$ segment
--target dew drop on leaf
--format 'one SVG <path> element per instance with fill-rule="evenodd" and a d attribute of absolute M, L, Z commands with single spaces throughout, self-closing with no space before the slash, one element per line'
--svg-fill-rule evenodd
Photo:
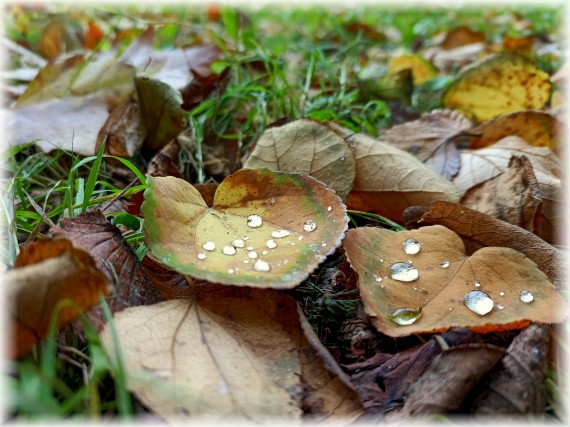
<path fill-rule="evenodd" d="M 203 249 L 207 250 L 208 251 L 212 251 L 214 250 L 216 246 L 214 242 L 210 241 L 207 241 L 202 245 Z"/>
<path fill-rule="evenodd" d="M 283 229 L 279 229 L 281 230 L 276 230 L 271 233 L 271 236 L 274 238 L 282 238 L 290 235 L 291 233 L 290 231 Z"/>
<path fill-rule="evenodd" d="M 224 247 L 222 250 L 223 254 L 228 255 L 235 255 L 236 253 L 237 252 L 235 247 L 233 246 L 224 246 Z"/>
<path fill-rule="evenodd" d="M 502 304 L 498 304 L 497 307 L 499 310 L 503 310 L 504 309 L 504 305 Z"/>
<path fill-rule="evenodd" d="M 421 249 L 421 245 L 417 240 L 413 239 L 407 239 L 403 244 L 404 252 L 409 255 L 417 254 Z"/>
<path fill-rule="evenodd" d="M 269 240 L 266 242 L 266 246 L 270 249 L 273 249 L 277 247 L 277 243 L 273 240 Z"/>
<path fill-rule="evenodd" d="M 247 225 L 250 227 L 255 228 L 259 227 L 263 224 L 263 220 L 262 219 L 259 215 L 254 214 L 247 216 Z"/>
<path fill-rule="evenodd" d="M 251 259 L 256 259 L 258 256 L 256 252 L 254 251 L 252 251 L 248 253 L 248 257 Z"/>
<path fill-rule="evenodd" d="M 383 279 L 382 278 L 380 275 L 373 274 L 374 280 L 377 282 L 382 282 Z"/>
<path fill-rule="evenodd" d="M 271 199 L 270 197 L 270 201 L 269 199 L 271 205 L 274 205 L 276 203 L 276 199 L 272 197 Z"/>
<path fill-rule="evenodd" d="M 298 238 L 298 242 L 299 241 L 303 240 L 303 236 L 299 236 Z"/>
<path fill-rule="evenodd" d="M 399 325 L 403 326 L 410 325 L 414 323 L 421 317 L 422 313 L 421 307 L 416 309 L 402 308 L 398 309 L 392 314 L 387 315 L 388 319 L 389 319 Z"/>
<path fill-rule="evenodd" d="M 270 267 L 268 263 L 260 259 L 256 261 L 253 266 L 253 269 L 260 272 L 268 272 L 270 271 Z"/>
<path fill-rule="evenodd" d="M 499 291 L 499 295 L 501 296 L 504 296 L 505 294 L 505 293 L 501 291 L 500 293 Z"/>
<path fill-rule="evenodd" d="M 249 260 L 244 260 L 243 262 L 244 264 L 248 264 L 249 262 Z"/>
<path fill-rule="evenodd" d="M 327 209 L 328 212 L 332 211 L 332 206 L 328 206 Z"/>
<path fill-rule="evenodd" d="M 268 253 L 268 251 L 267 250 L 263 250 L 262 253 L 263 255 L 267 255 Z"/>
<path fill-rule="evenodd" d="M 245 245 L 244 241 L 240 239 L 236 239 L 231 242 L 232 246 L 236 247 L 237 248 L 243 248 Z"/>
<path fill-rule="evenodd" d="M 534 296 L 533 295 L 530 291 L 526 290 L 524 290 L 519 293 L 519 297 L 521 301 L 525 303 L 529 303 L 533 301 L 534 300 Z"/>
<path fill-rule="evenodd" d="M 391 279 L 403 282 L 411 282 L 417 280 L 419 277 L 419 273 L 417 269 L 407 262 L 396 262 L 390 268 Z"/>
<path fill-rule="evenodd" d="M 206 254 L 204 253 L 199 253 L 198 255 L 197 253 L 197 258 L 201 260 L 203 260 L 207 258 Z"/>
<path fill-rule="evenodd" d="M 476 281 L 473 282 L 473 285 L 476 287 L 480 287 L 481 285 L 481 283 L 480 282 L 476 280 Z"/>
<path fill-rule="evenodd" d="M 450 266 L 450 262 L 446 260 L 444 261 L 440 264 L 441 269 L 442 268 L 448 268 Z"/>
<path fill-rule="evenodd" d="M 475 290 L 466 293 L 464 297 L 464 305 L 472 311 L 477 314 L 482 315 L 488 314 L 493 308 L 494 303 L 487 293 L 479 290 Z"/>
<path fill-rule="evenodd" d="M 246 247 L 247 252 L 248 251 L 251 251 L 255 249 L 251 246 L 250 246 Z"/>
<path fill-rule="evenodd" d="M 235 270 L 233 269 L 228 269 L 228 273 L 231 274 L 235 274 Z"/>
<path fill-rule="evenodd" d="M 306 220 L 303 227 L 304 231 L 309 232 L 311 232 L 315 230 L 317 226 L 315 222 L 311 220 Z"/>

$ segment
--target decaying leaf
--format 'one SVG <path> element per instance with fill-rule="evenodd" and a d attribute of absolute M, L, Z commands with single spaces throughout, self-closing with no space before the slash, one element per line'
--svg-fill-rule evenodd
<path fill-rule="evenodd" d="M 536 264 L 519 252 L 504 247 L 484 247 L 467 258 L 461 237 L 443 226 L 428 226 L 421 229 L 398 233 L 385 229 L 365 227 L 349 230 L 344 241 L 347 257 L 352 267 L 359 274 L 359 290 L 367 313 L 372 316 L 371 321 L 378 330 L 390 336 L 398 337 L 421 332 L 433 332 L 445 330 L 451 327 L 468 327 L 478 332 L 512 329 L 527 325 L 532 321 L 547 323 L 561 322 L 565 318 L 566 304 L 544 273 L 537 268 Z"/>
<path fill-rule="evenodd" d="M 183 177 L 176 164 L 177 157 L 180 151 L 180 147 L 177 142 L 173 140 L 164 146 L 151 160 L 149 164 L 147 174 L 153 176 L 173 176 L 179 178 Z"/>
<path fill-rule="evenodd" d="M 402 55 L 391 57 L 388 62 L 387 67 L 388 73 L 392 75 L 404 69 L 411 69 L 413 78 L 413 83 L 416 85 L 422 84 L 436 76 L 436 70 L 429 62 L 420 55 L 416 54 L 411 54 L 407 55 Z"/>
<path fill-rule="evenodd" d="M 359 96 L 360 101 L 365 102 L 371 100 L 381 99 L 387 101 L 397 101 L 408 104 L 410 101 L 413 90 L 413 81 L 412 70 L 409 68 L 405 68 L 388 75 L 367 77 L 358 80 Z"/>
<path fill-rule="evenodd" d="M 47 336 L 51 320 L 59 303 L 65 300 L 70 300 L 72 305 L 63 306 L 59 312 L 56 326 L 60 328 L 99 301 L 102 296 L 108 294 L 109 288 L 105 276 L 96 268 L 95 263 L 88 253 L 75 247 L 66 239 L 50 240 L 46 239 L 24 246 L 15 262 L 15 269 L 5 273 L 6 296 L 10 302 L 7 306 L 11 317 L 11 326 L 15 339 L 15 347 L 9 349 L 10 357 L 19 357 L 29 350 L 36 342 Z"/>
<path fill-rule="evenodd" d="M 149 178 L 142 211 L 144 215 L 146 243 L 156 258 L 166 265 L 183 274 L 217 283 L 262 287 L 291 288 L 297 285 L 328 255 L 339 245 L 347 226 L 346 209 L 338 196 L 320 182 L 311 177 L 267 170 L 242 169 L 224 180 L 218 187 L 214 199 L 213 205 L 210 209 L 197 190 L 184 180 L 171 177 Z"/>
<path fill-rule="evenodd" d="M 181 275 L 176 272 L 166 268 L 148 256 L 145 256 L 141 262 L 148 279 L 154 288 L 164 300 L 189 297 L 191 294 L 191 290 L 190 286 L 194 283 L 191 279 Z"/>
<path fill-rule="evenodd" d="M 503 114 L 520 110 L 539 109 L 545 105 L 549 98 L 551 85 L 548 74 L 540 69 L 530 60 L 523 56 L 508 53 L 489 56 L 462 71 L 454 83 L 448 88 L 443 98 L 443 103 L 446 107 L 463 109 L 472 112 L 480 122 Z"/>
<path fill-rule="evenodd" d="M 459 47 L 476 43 L 483 43 L 486 41 L 485 36 L 481 31 L 475 31 L 470 28 L 466 26 L 459 26 L 448 31 L 445 36 L 444 40 L 440 44 L 441 48 L 447 50 L 454 49 Z"/>
<path fill-rule="evenodd" d="M 305 376 L 317 399 L 321 397 L 319 388 L 329 389 L 343 373 L 327 371 L 325 377 L 316 360 L 317 356 L 308 345 L 300 325 L 296 303 L 292 298 L 272 290 L 259 290 L 247 288 L 223 287 L 210 284 L 198 289 L 195 296 L 188 300 L 173 300 L 151 306 L 129 308 L 115 315 L 115 325 L 120 343 L 121 355 L 127 374 L 127 386 L 147 406 L 166 420 L 176 422 L 192 419 L 215 421 L 240 420 L 263 422 L 278 419 L 294 420 L 301 418 L 303 402 L 303 380 Z M 358 415 L 359 409 L 350 386 L 344 383 L 335 396 L 326 396 L 340 408 L 344 408 L 342 415 L 350 418 Z M 111 332 L 107 328 L 100 337 L 107 349 L 114 355 Z M 332 415 L 336 409 L 326 405 L 316 408 Z M 343 378 L 337 387 L 347 380 Z"/>
<path fill-rule="evenodd" d="M 395 221 L 401 220 L 403 210 L 410 205 L 421 205 L 428 204 L 434 200 L 440 200 L 459 201 L 460 194 L 454 185 L 440 175 L 434 172 L 410 154 L 381 141 L 372 138 L 363 134 L 354 134 L 334 123 L 330 123 L 331 128 L 344 137 L 354 153 L 356 173 L 352 189 L 347 204 L 351 209 L 367 211 L 372 210 Z"/>
<path fill-rule="evenodd" d="M 477 249 L 483 246 L 500 246 L 515 249 L 528 257 L 546 274 L 551 282 L 560 290 L 564 289 L 568 277 L 566 273 L 569 260 L 565 253 L 557 249 L 532 233 L 516 226 L 457 204 L 442 202 L 434 202 L 429 210 L 422 215 L 422 224 L 427 225 L 439 224 L 449 228 Z"/>
<path fill-rule="evenodd" d="M 531 164 L 526 156 L 513 156 L 509 162 L 508 168 L 501 174 L 469 189 L 462 198 L 460 204 L 470 208 L 487 214 L 501 220 L 520 227 L 532 232 L 538 231 L 538 223 L 540 219 L 540 209 L 542 201 L 540 197 L 539 187 Z"/>
<path fill-rule="evenodd" d="M 83 43 L 83 35 L 79 23 L 71 18 L 66 14 L 60 13 L 52 15 L 46 26 L 42 29 L 38 43 L 38 50 L 41 55 L 49 60 L 53 60 L 62 54 L 67 52 L 71 52 L 82 47 Z"/>
<path fill-rule="evenodd" d="M 282 126 L 267 129 L 258 141 L 254 150 L 244 165 L 245 168 L 267 168 L 277 171 L 295 172 L 312 176 L 321 181 L 334 190 L 344 200 L 350 191 L 355 174 L 355 169 L 354 159 L 350 149 L 342 137 L 337 134 L 326 125 L 309 119 L 301 119 Z"/>
<path fill-rule="evenodd" d="M 425 113 L 417 120 L 394 126 L 382 133 L 380 139 L 413 155 L 431 169 L 449 179 L 458 173 L 460 166 L 460 156 L 452 137 L 472 127 L 471 121 L 460 113 L 452 110 L 435 110 L 429 113 Z"/>

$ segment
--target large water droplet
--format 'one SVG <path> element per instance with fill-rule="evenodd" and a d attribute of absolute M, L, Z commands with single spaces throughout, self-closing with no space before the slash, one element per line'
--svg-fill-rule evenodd
<path fill-rule="evenodd" d="M 493 308 L 494 303 L 487 293 L 479 290 L 475 290 L 466 293 L 464 297 L 464 305 L 472 311 L 477 314 L 482 315 L 488 314 Z"/>
<path fill-rule="evenodd" d="M 237 248 L 243 248 L 245 245 L 244 241 L 240 239 L 236 239 L 231 242 L 232 246 L 236 247 Z"/>
<path fill-rule="evenodd" d="M 270 267 L 268 263 L 260 259 L 259 259 L 254 263 L 253 268 L 255 270 L 261 272 L 268 272 L 270 271 Z"/>
<path fill-rule="evenodd" d="M 444 261 L 440 264 L 441 269 L 442 268 L 448 268 L 450 266 L 450 262 L 446 260 Z"/>
<path fill-rule="evenodd" d="M 398 281 L 405 282 L 411 282 L 417 280 L 419 277 L 419 273 L 417 269 L 410 264 L 406 262 L 398 262 L 393 264 L 390 268 L 391 278 Z"/>
<path fill-rule="evenodd" d="M 421 245 L 417 240 L 413 239 L 407 239 L 403 244 L 404 252 L 409 255 L 413 254 L 417 254 L 421 249 Z"/>
<path fill-rule="evenodd" d="M 255 228 L 259 227 L 263 224 L 263 220 L 262 219 L 259 215 L 254 214 L 247 216 L 247 225 L 250 227 Z"/>
<path fill-rule="evenodd" d="M 224 246 L 224 248 L 222 250 L 223 254 L 230 255 L 235 255 L 237 251 L 235 247 L 233 246 Z"/>
<path fill-rule="evenodd" d="M 277 247 L 277 243 L 273 240 L 269 240 L 266 242 L 266 246 L 270 249 L 273 249 Z"/>
<path fill-rule="evenodd" d="M 204 253 L 198 253 L 197 256 L 198 259 L 203 260 L 207 258 L 206 254 Z"/>
<path fill-rule="evenodd" d="M 252 251 L 248 253 L 248 257 L 251 259 L 256 259 L 258 256 L 256 252 L 254 251 Z"/>
<path fill-rule="evenodd" d="M 311 232 L 315 230 L 317 226 L 315 222 L 311 220 L 306 220 L 303 227 L 304 231 L 309 232 Z"/>
<path fill-rule="evenodd" d="M 377 282 L 382 282 L 383 279 L 382 278 L 380 275 L 373 274 L 374 280 Z"/>
<path fill-rule="evenodd" d="M 274 238 L 282 238 L 290 235 L 291 233 L 290 231 L 283 229 L 279 230 L 276 230 L 271 233 L 271 236 Z"/>
<path fill-rule="evenodd" d="M 405 326 L 406 325 L 410 325 L 417 321 L 421 317 L 422 313 L 421 307 L 416 309 L 402 308 L 398 309 L 392 314 L 387 316 L 389 319 L 399 325 Z"/>
<path fill-rule="evenodd" d="M 533 295 L 530 291 L 526 290 L 524 290 L 519 293 L 519 297 L 521 301 L 525 303 L 529 303 L 533 301 L 534 300 L 534 296 Z"/>
<path fill-rule="evenodd" d="M 207 241 L 202 245 L 203 249 L 207 250 L 208 251 L 212 251 L 214 250 L 216 246 L 214 242 L 210 241 Z"/>

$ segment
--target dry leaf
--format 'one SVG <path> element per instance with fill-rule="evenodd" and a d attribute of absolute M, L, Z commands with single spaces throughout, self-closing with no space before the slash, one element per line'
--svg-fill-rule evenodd
<path fill-rule="evenodd" d="M 293 299 L 276 291 L 217 286 L 209 284 L 189 300 L 173 300 L 151 306 L 131 308 L 115 315 L 115 327 L 119 338 L 122 358 L 127 372 L 129 389 L 147 406 L 160 416 L 171 422 L 200 419 L 212 421 L 243 420 L 262 422 L 278 419 L 295 420 L 301 417 L 303 401 L 303 378 L 309 368 L 311 376 L 308 381 L 311 386 L 330 388 L 335 374 L 322 376 L 313 352 L 308 348 L 299 323 L 297 305 Z M 334 398 L 338 408 L 346 408 L 341 415 L 353 417 L 359 408 L 352 406 L 353 396 L 346 394 Z M 101 339 L 107 349 L 112 352 L 112 337 L 107 328 L 102 334 Z M 333 408 L 324 407 L 329 415 L 335 414 Z"/>
<path fill-rule="evenodd" d="M 460 26 L 455 28 L 448 31 L 445 37 L 440 46 L 446 50 L 454 49 L 460 47 L 476 43 L 485 43 L 486 40 L 484 34 L 480 31 L 475 31 L 466 26 Z"/>
<path fill-rule="evenodd" d="M 194 283 L 188 278 L 166 268 L 148 256 L 145 256 L 141 262 L 147 277 L 149 281 L 164 300 L 190 297 L 191 293 L 190 285 Z"/>
<path fill-rule="evenodd" d="M 407 55 L 392 56 L 389 60 L 387 66 L 388 73 L 391 75 L 396 73 L 404 69 L 411 69 L 413 78 L 414 85 L 422 84 L 436 76 L 437 74 L 435 69 L 431 63 L 418 54 L 411 54 Z"/>
<path fill-rule="evenodd" d="M 502 50 L 507 51 L 528 55 L 534 55 L 533 41 L 534 43 L 534 35 L 531 34 L 527 36 L 514 38 L 510 37 L 503 37 L 502 42 Z"/>
<path fill-rule="evenodd" d="M 344 139 L 324 124 L 307 119 L 301 119 L 282 126 L 267 129 L 257 142 L 254 150 L 244 165 L 245 168 L 267 168 L 277 171 L 295 172 L 312 176 L 321 181 L 334 190 L 344 200 L 350 191 L 355 174 L 353 157 L 350 149 Z"/>
<path fill-rule="evenodd" d="M 191 69 L 193 77 L 192 81 L 185 87 L 181 89 L 181 93 L 184 104 L 184 109 L 189 111 L 206 99 L 215 92 L 219 94 L 224 91 L 231 79 L 231 68 L 227 67 L 222 73 L 218 74 L 213 73 L 210 69 L 207 74 L 201 74 L 198 72 Z"/>
<path fill-rule="evenodd" d="M 51 319 L 59 303 L 64 300 L 70 300 L 74 305 L 64 307 L 58 312 L 57 328 L 61 328 L 97 302 L 110 291 L 104 275 L 98 271 L 92 258 L 87 252 L 73 247 L 69 241 L 64 239 L 49 240 L 45 239 L 25 246 L 17 257 L 14 270 L 7 272 L 4 277 L 7 297 L 10 302 L 7 306 L 9 308 L 16 346 L 9 349 L 10 357 L 19 357 L 29 350 L 36 342 L 47 336 Z"/>
<path fill-rule="evenodd" d="M 431 226 L 415 230 L 398 233 L 385 229 L 367 227 L 348 230 L 344 243 L 347 257 L 352 267 L 359 275 L 359 290 L 367 313 L 372 316 L 372 323 L 380 331 L 390 336 L 398 337 L 421 332 L 437 332 L 453 327 L 468 327 L 477 332 L 485 332 L 518 328 L 534 321 L 545 323 L 559 323 L 565 318 L 566 304 L 544 273 L 537 268 L 536 264 L 519 252 L 509 248 L 495 247 L 485 247 L 467 257 L 461 237 L 443 226 Z M 523 301 L 525 295 L 535 297 L 531 303 Z"/>
<path fill-rule="evenodd" d="M 74 20 L 70 19 L 68 15 L 64 14 L 54 14 L 50 19 L 47 25 L 42 29 L 38 43 L 38 52 L 44 57 L 50 60 L 54 60 L 63 53 L 71 52 L 77 50 L 83 46 L 83 35 L 79 23 Z"/>
<path fill-rule="evenodd" d="M 514 249 L 522 253 L 536 263 L 538 267 L 547 275 L 549 279 L 560 290 L 564 289 L 567 279 L 566 269 L 569 261 L 565 253 L 548 244 L 544 240 L 525 230 L 487 215 L 456 204 L 444 202 L 434 202 L 429 211 L 422 215 L 422 224 L 427 225 L 440 224 L 452 230 L 466 241 L 474 243 L 477 247 L 486 246 L 501 246 Z"/>
<path fill-rule="evenodd" d="M 425 205 L 435 200 L 459 201 L 460 194 L 453 184 L 427 167 L 411 155 L 382 141 L 376 140 L 363 134 L 352 134 L 346 129 L 330 122 L 331 127 L 344 138 L 351 148 L 354 155 L 356 173 L 352 189 L 347 204 L 351 209 L 366 211 L 372 210 L 395 221 L 401 220 L 403 210 L 410 205 Z"/>
<path fill-rule="evenodd" d="M 474 64 L 461 72 L 453 84 L 448 88 L 443 97 L 443 103 L 446 107 L 463 109 L 471 112 L 481 121 L 507 113 L 519 110 L 540 109 L 545 105 L 549 98 L 551 85 L 548 74 L 540 69 L 530 60 L 525 57 L 514 54 L 496 54 L 488 57 Z"/>
<path fill-rule="evenodd" d="M 234 139 L 224 138 L 212 132 L 205 137 L 202 143 L 202 153 L 204 166 L 208 175 L 213 176 L 218 176 L 222 179 L 241 168 L 241 141 Z"/>
<path fill-rule="evenodd" d="M 394 126 L 381 134 L 380 139 L 392 145 L 413 155 L 431 169 L 449 179 L 458 173 L 460 166 L 460 156 L 453 138 L 460 133 L 471 128 L 472 124 L 470 120 L 458 112 L 450 110 L 435 110 L 429 113 L 425 113 L 417 120 Z"/>
<path fill-rule="evenodd" d="M 509 162 L 508 168 L 501 174 L 469 189 L 462 198 L 460 204 L 467 207 L 489 215 L 532 232 L 537 231 L 541 213 L 540 209 L 542 201 L 540 197 L 539 187 L 531 164 L 526 156 L 512 156 Z"/>
<path fill-rule="evenodd" d="M 486 43 L 472 43 L 448 50 L 444 49 L 439 46 L 431 46 L 423 51 L 423 56 L 431 62 L 437 69 L 440 73 L 447 74 L 460 67 L 466 66 L 479 59 L 486 49 Z"/>
<path fill-rule="evenodd" d="M 173 177 L 149 178 L 142 211 L 145 218 L 146 243 L 153 255 L 166 265 L 183 274 L 217 283 L 262 287 L 289 288 L 296 286 L 339 245 L 348 223 L 345 207 L 337 196 L 320 182 L 310 177 L 264 169 L 258 170 L 242 169 L 224 180 L 218 187 L 214 199 L 213 207 L 209 208 L 197 190 L 187 182 Z"/>
<path fill-rule="evenodd" d="M 147 174 L 153 176 L 173 176 L 179 178 L 183 178 L 182 174 L 176 165 L 180 147 L 176 141 L 171 141 L 162 148 L 151 160 L 149 164 Z"/>

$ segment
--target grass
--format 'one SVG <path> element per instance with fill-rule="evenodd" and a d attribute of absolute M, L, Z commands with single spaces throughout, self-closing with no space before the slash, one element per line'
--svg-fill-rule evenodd
<path fill-rule="evenodd" d="M 224 92 L 199 104 L 189 114 L 194 140 L 193 151 L 181 154 L 181 165 L 186 178 L 195 184 L 210 180 L 203 159 L 203 139 L 208 135 L 240 141 L 242 154 L 246 153 L 267 127 L 276 120 L 309 117 L 318 120 L 338 120 L 350 129 L 377 135 L 378 129 L 388 126 L 404 111 L 415 114 L 438 107 L 439 95 L 455 74 L 438 78 L 416 88 L 408 100 L 404 95 L 395 100 L 367 99 L 361 85 L 363 64 L 374 63 L 374 54 L 408 52 L 417 44 L 460 22 L 483 31 L 489 40 L 497 40 L 503 35 L 526 35 L 525 28 L 512 25 L 515 19 L 531 21 L 538 32 L 560 36 L 563 6 L 517 8 L 506 6 L 496 9 L 429 9 L 362 7 L 335 10 L 318 7 L 261 7 L 249 13 L 250 24 L 244 27 L 240 14 L 230 7 L 221 8 L 221 22 L 209 22 L 203 9 L 157 6 L 145 10 L 133 5 L 119 9 L 103 6 L 82 11 L 60 4 L 59 9 L 80 20 L 91 19 L 105 25 L 106 35 L 118 28 L 132 27 L 135 31 L 123 41 L 125 47 L 149 23 L 159 23 L 157 48 L 171 48 L 184 45 L 198 37 L 215 42 L 226 55 L 212 67 L 219 72 L 230 66 L 233 78 Z M 4 236 L 2 259 L 7 266 L 12 266 L 20 244 L 45 235 L 49 224 L 77 215 L 93 207 L 102 207 L 118 196 L 128 197 L 145 188 L 144 162 L 103 155 L 103 146 L 96 155 L 84 158 L 59 150 L 47 155 L 30 144 L 8 148 L 2 155 L 2 167 L 6 175 L 2 182 L 2 209 Z M 85 335 L 82 339 L 68 330 L 54 332 L 27 356 L 11 364 L 7 381 L 9 414 L 19 419 L 52 416 L 57 418 L 74 416 L 96 420 L 111 414 L 128 420 L 135 411 L 125 384 L 125 377 L 120 365 L 112 365 L 88 319 L 82 318 Z M 323 291 L 318 273 L 299 288 L 313 324 L 326 326 L 354 315 L 356 299 L 339 299 Z M 45 11 L 12 7 L 7 13 L 6 36 L 34 47 L 38 45 L 41 35 L 39 30 L 49 21 Z M 124 214 L 114 213 L 114 222 L 128 226 L 125 236 L 141 260 L 146 252 L 140 221 Z M 126 183 L 114 180 L 108 160 L 119 162 L 139 181 L 125 190 Z M 355 211 L 350 213 L 352 225 L 371 221 L 396 230 L 402 227 L 376 215 Z M 560 412 L 559 368 L 550 371 L 551 409 L 556 415 Z M 393 26 L 401 36 L 399 41 L 367 34 L 365 25 L 383 30 Z M 545 54 L 537 59 L 546 70 L 558 69 L 563 58 Z M 110 49 L 109 40 L 105 37 L 97 49 Z M 493 24 L 491 18 L 498 15 L 508 17 Z M 357 23 L 356 30 L 350 28 L 350 23 Z"/>

